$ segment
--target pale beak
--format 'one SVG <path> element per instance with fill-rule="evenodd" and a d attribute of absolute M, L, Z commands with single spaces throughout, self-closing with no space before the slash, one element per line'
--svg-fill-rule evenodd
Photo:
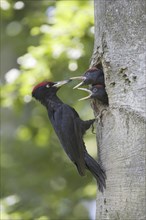
<path fill-rule="evenodd" d="M 52 87 L 54 87 L 58 88 L 70 82 L 71 81 L 72 81 L 70 78 L 69 80 L 65 80 L 56 82 L 55 83 Z"/>
<path fill-rule="evenodd" d="M 82 82 L 78 84 L 74 87 L 72 88 L 75 89 L 84 84 L 84 80 L 87 78 L 83 76 L 79 76 L 77 77 L 72 77 L 69 79 L 74 80 L 82 80 Z"/>
<path fill-rule="evenodd" d="M 83 76 L 78 76 L 76 77 L 72 77 L 69 79 L 74 80 L 74 79 L 77 80 L 75 79 L 80 80 L 85 80 L 87 78 Z"/>
<path fill-rule="evenodd" d="M 85 91 L 89 93 L 89 95 L 85 97 L 78 100 L 78 101 L 87 100 L 85 99 L 90 99 L 92 95 L 92 93 L 89 89 L 83 88 L 79 88 L 77 89 Z"/>

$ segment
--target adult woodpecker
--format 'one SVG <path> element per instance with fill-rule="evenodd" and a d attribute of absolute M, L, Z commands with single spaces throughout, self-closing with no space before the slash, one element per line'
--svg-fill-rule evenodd
<path fill-rule="evenodd" d="M 94 85 L 98 84 L 100 85 L 104 85 L 105 87 L 104 78 L 104 74 L 102 70 L 95 67 L 91 67 L 93 68 L 88 69 L 84 74 L 83 76 L 72 77 L 69 79 L 74 80 L 82 80 L 82 82 L 78 84 L 74 87 L 74 89 L 79 87 L 83 85 L 90 85 L 88 84 Z"/>
<path fill-rule="evenodd" d="M 97 99 L 102 102 L 102 103 L 107 105 L 109 104 L 108 101 L 108 97 L 106 92 L 105 89 L 104 85 L 102 85 L 96 84 L 98 85 L 94 85 L 89 88 L 91 89 L 83 88 L 79 88 L 77 89 L 85 91 L 89 93 L 89 95 L 83 98 L 82 98 L 78 100 L 93 99 Z"/>
<path fill-rule="evenodd" d="M 105 173 L 99 164 L 89 155 L 87 151 L 83 140 L 83 136 L 88 128 L 89 129 L 95 120 L 89 120 L 85 121 L 81 120 L 77 112 L 71 107 L 64 103 L 58 98 L 56 94 L 59 88 L 63 85 L 69 82 L 71 80 L 64 80 L 66 81 L 54 82 L 42 82 L 35 86 L 32 92 L 32 96 L 39 101 L 46 107 L 48 114 L 50 120 L 59 139 L 61 144 L 65 151 L 68 156 L 71 160 L 76 166 L 78 171 L 81 176 L 85 176 L 85 169 L 88 169 L 93 175 L 96 178 L 99 190 L 102 192 L 106 185 L 105 181 L 106 177 Z"/>

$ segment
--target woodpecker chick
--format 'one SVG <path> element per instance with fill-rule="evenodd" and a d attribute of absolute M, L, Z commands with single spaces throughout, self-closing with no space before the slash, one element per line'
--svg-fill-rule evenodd
<path fill-rule="evenodd" d="M 79 99 L 79 101 L 89 99 L 97 99 L 103 103 L 104 104 L 108 105 L 108 97 L 104 86 L 102 85 L 97 84 L 97 85 L 92 86 L 90 89 L 84 88 L 79 88 L 77 89 L 85 91 L 89 93 L 89 95 L 83 98 Z"/>
<path fill-rule="evenodd" d="M 48 114 L 50 120 L 59 139 L 61 144 L 71 161 L 75 164 L 80 175 L 83 176 L 85 175 L 85 169 L 88 169 L 96 179 L 99 189 L 102 193 L 106 185 L 105 181 L 106 177 L 105 173 L 101 167 L 88 153 L 85 145 L 83 140 L 83 136 L 93 123 L 95 119 L 85 121 L 81 120 L 77 112 L 73 108 L 66 104 L 61 101 L 56 94 L 60 86 L 61 86 L 69 82 L 71 80 L 67 80 L 60 82 L 43 82 L 34 87 L 32 92 L 32 96 L 39 101 L 46 107 Z"/>
<path fill-rule="evenodd" d="M 98 84 L 102 85 L 106 85 L 104 83 L 104 75 L 102 70 L 95 67 L 88 69 L 84 74 L 83 76 L 73 77 L 69 78 L 72 80 L 82 80 L 82 82 L 76 85 L 74 88 L 75 89 L 83 85 L 90 85 L 88 84 L 94 85 Z"/>

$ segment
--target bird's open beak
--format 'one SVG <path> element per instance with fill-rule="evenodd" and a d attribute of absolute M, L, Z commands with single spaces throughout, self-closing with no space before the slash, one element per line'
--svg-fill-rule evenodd
<path fill-rule="evenodd" d="M 79 88 L 77 89 L 85 91 L 89 93 L 89 95 L 85 97 L 78 100 L 78 101 L 87 100 L 85 99 L 90 99 L 92 95 L 92 93 L 89 89 L 83 88 Z"/>
<path fill-rule="evenodd" d="M 55 83 L 52 87 L 60 88 L 62 86 L 70 82 L 71 81 L 72 81 L 70 78 L 69 80 L 65 80 L 56 82 Z"/>
<path fill-rule="evenodd" d="M 77 77 L 72 77 L 69 79 L 74 80 L 82 80 L 82 82 L 78 84 L 74 87 L 72 88 L 74 89 L 78 88 L 78 87 L 83 85 L 84 84 L 84 80 L 87 78 L 83 76 L 79 76 Z"/>

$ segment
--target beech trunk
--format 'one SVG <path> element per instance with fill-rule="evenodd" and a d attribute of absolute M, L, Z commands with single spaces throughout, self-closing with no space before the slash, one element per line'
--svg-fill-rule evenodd
<path fill-rule="evenodd" d="M 97 100 L 94 104 L 94 112 L 97 116 L 103 108 L 101 120 L 97 124 L 98 157 L 106 171 L 107 179 L 106 183 L 107 187 L 103 194 L 98 192 L 97 196 L 96 217 L 97 220 L 146 220 L 146 205 L 145 201 L 146 189 L 145 173 L 146 169 L 145 157 L 146 147 L 146 118 L 145 114 L 146 108 L 146 74 L 145 57 L 146 47 L 145 43 L 146 29 L 145 0 L 95 0 L 95 40 L 94 51 L 92 59 L 91 66 L 102 66 L 104 70 L 106 89 L 109 99 L 109 106 L 105 108 Z"/>

